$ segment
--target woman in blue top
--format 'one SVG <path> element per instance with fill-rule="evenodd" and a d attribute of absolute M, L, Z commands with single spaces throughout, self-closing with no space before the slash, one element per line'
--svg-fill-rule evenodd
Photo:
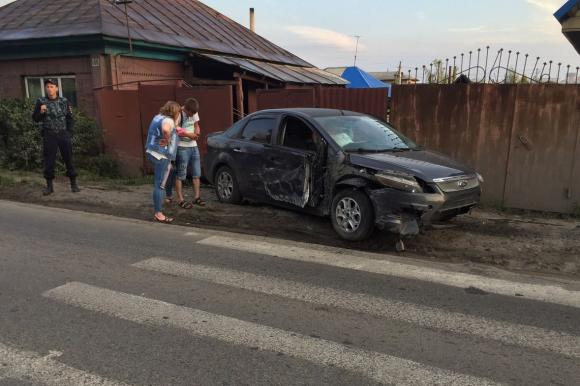
<path fill-rule="evenodd" d="M 161 109 L 158 115 L 154 117 L 149 127 L 145 150 L 149 161 L 151 162 L 154 169 L 154 180 L 153 201 L 155 210 L 154 219 L 159 222 L 166 223 L 171 223 L 175 219 L 165 216 L 162 211 L 165 194 L 165 187 L 172 168 L 171 163 L 176 158 L 178 140 L 176 131 L 176 127 L 179 123 L 181 115 L 181 107 L 177 102 L 169 101 Z"/>

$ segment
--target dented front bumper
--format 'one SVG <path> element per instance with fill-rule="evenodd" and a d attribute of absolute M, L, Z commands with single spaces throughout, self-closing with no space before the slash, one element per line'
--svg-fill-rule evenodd
<path fill-rule="evenodd" d="M 387 188 L 367 190 L 375 211 L 375 223 L 377 227 L 402 236 L 415 235 L 419 233 L 421 227 L 430 224 L 433 219 L 450 210 L 467 212 L 479 202 L 481 192 L 479 188 L 457 193 L 449 194 L 441 192 L 431 193 L 411 193 Z"/>

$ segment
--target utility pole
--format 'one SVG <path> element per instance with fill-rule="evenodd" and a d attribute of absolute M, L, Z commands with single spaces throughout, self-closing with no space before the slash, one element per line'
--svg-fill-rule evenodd
<path fill-rule="evenodd" d="M 395 79 L 395 83 L 398 84 L 402 84 L 402 63 L 400 60 L 398 67 L 397 75 Z"/>
<path fill-rule="evenodd" d="M 362 36 L 357 35 L 353 36 L 356 38 L 356 44 L 354 60 L 354 66 L 356 66 L 357 59 L 358 53 L 358 49 L 359 41 L 361 37 Z"/>

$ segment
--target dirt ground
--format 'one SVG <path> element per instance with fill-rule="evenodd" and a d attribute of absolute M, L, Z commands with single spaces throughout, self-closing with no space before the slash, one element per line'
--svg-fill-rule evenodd
<path fill-rule="evenodd" d="M 405 241 L 407 250 L 401 255 L 419 258 L 468 264 L 475 263 L 490 264 L 512 270 L 532 271 L 580 276 L 580 221 L 544 215 L 518 215 L 479 209 L 469 214 L 458 218 L 444 225 L 437 225 L 418 236 Z M 351 243 L 343 241 L 336 236 L 328 220 L 265 205 L 247 204 L 238 206 L 219 203 L 212 189 L 205 187 L 202 195 L 208 203 L 207 207 L 184 210 L 173 204 L 168 207 L 167 214 L 176 217 L 176 224 L 232 231 L 238 233 L 259 235 L 374 252 L 395 253 L 394 245 L 398 238 L 386 233 L 377 231 L 371 239 L 361 243 Z M 18 178 L 11 177 L 11 183 L 0 183 L 0 198 L 49 206 L 148 220 L 152 220 L 151 186 L 147 185 L 129 186 L 98 182 L 85 182 L 79 195 L 71 193 L 65 180 L 57 180 L 55 186 L 56 194 L 42 198 L 40 180 L 34 177 Z"/>

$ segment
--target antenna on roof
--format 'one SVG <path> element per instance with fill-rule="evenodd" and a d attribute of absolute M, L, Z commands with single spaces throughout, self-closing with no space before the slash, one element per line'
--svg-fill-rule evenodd
<path fill-rule="evenodd" d="M 354 35 L 354 36 L 356 39 L 356 44 L 354 60 L 354 66 L 356 66 L 357 59 L 358 53 L 359 39 L 360 41 L 361 36 L 359 35 Z"/>
<path fill-rule="evenodd" d="M 124 11 L 126 20 L 127 32 L 129 44 L 129 53 L 132 55 L 133 52 L 132 39 L 130 31 L 129 19 L 128 14 L 128 4 L 134 3 L 133 2 L 133 0 L 111 0 L 111 2 L 115 5 L 124 5 Z"/>

